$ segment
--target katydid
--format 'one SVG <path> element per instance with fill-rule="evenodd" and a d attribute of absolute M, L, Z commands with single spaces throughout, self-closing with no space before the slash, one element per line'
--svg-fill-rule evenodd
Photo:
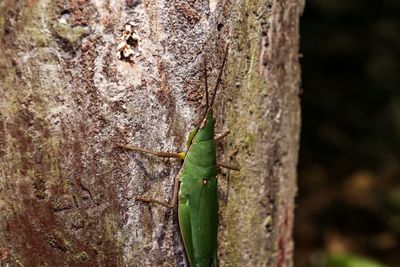
<path fill-rule="evenodd" d="M 208 96 L 206 63 L 206 59 L 204 72 L 205 78 L 205 87 L 207 108 L 200 125 L 191 131 L 187 140 L 187 151 L 178 153 L 154 151 L 146 149 L 124 145 L 117 145 L 126 149 L 145 153 L 149 153 L 161 157 L 168 157 L 179 158 L 183 160 L 183 165 L 175 180 L 174 191 L 173 197 L 170 203 L 166 203 L 155 199 L 144 197 L 137 197 L 136 200 L 151 203 L 156 203 L 169 208 L 175 208 L 178 204 L 178 215 L 180 230 L 182 236 L 187 257 L 191 267 L 205 267 L 218 266 L 217 247 L 218 217 L 217 174 L 217 166 L 235 170 L 240 169 L 223 164 L 217 164 L 215 140 L 222 138 L 230 132 L 227 132 L 216 138 L 214 136 L 214 129 L 215 119 L 212 113 L 212 107 L 218 87 L 220 82 L 227 56 L 228 49 L 226 49 L 222 63 L 213 92 L 212 98 L 209 104 Z"/>

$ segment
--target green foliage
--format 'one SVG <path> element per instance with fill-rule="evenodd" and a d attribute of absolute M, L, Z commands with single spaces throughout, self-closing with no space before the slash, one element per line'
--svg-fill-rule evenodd
<path fill-rule="evenodd" d="M 328 255 L 321 257 L 313 267 L 387 267 L 375 261 L 357 255 L 347 254 L 343 254 L 337 255 L 331 254 L 333 255 Z"/>

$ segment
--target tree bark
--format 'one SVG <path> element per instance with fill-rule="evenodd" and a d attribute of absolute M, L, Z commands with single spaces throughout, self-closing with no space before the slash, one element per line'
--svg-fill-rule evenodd
<path fill-rule="evenodd" d="M 220 217 L 219 254 L 221 266 L 292 266 L 292 231 L 300 121 L 299 92 L 300 80 L 298 31 L 299 17 L 303 7 L 302 0 L 202 1 L 106 0 L 29 0 L 25 1 L 3 0 L 0 7 L 0 266 L 82 266 L 187 266 L 175 211 L 135 201 L 134 197 L 144 195 L 166 200 L 171 198 L 173 180 L 180 168 L 179 160 L 164 160 L 115 148 L 118 142 L 158 150 L 179 151 L 184 149 L 188 133 L 204 111 L 204 57 L 207 61 L 209 87 L 214 87 L 225 47 L 229 42 L 229 53 L 221 87 L 216 97 L 214 113 L 217 118 L 217 132 L 229 128 L 232 133 L 219 144 L 219 157 L 223 162 L 241 165 L 241 172 L 223 171 L 220 180 Z"/>

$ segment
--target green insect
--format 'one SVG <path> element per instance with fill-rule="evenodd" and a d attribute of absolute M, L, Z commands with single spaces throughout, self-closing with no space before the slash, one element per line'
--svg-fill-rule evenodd
<path fill-rule="evenodd" d="M 175 180 L 174 191 L 173 197 L 170 203 L 166 203 L 155 199 L 144 197 L 137 197 L 136 200 L 151 203 L 156 203 L 169 208 L 175 208 L 178 204 L 178 215 L 180 230 L 184 243 L 185 251 L 191 267 L 213 267 L 218 266 L 217 247 L 218 217 L 217 174 L 217 166 L 235 170 L 239 170 L 238 168 L 222 164 L 218 164 L 216 158 L 216 150 L 215 141 L 224 137 L 230 132 L 228 131 L 218 137 L 214 137 L 214 129 L 215 119 L 212 113 L 212 107 L 221 78 L 226 60 L 228 49 L 226 49 L 211 101 L 209 104 L 208 95 L 206 66 L 204 71 L 205 77 L 205 85 L 207 108 L 200 125 L 191 131 L 187 140 L 187 151 L 178 153 L 154 151 L 146 149 L 119 144 L 118 146 L 125 149 L 152 154 L 160 157 L 179 158 L 183 160 L 183 165 Z"/>

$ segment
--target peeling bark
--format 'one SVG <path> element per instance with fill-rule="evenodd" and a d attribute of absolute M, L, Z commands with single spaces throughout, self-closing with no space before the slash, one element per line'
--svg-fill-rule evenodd
<path fill-rule="evenodd" d="M 175 212 L 161 207 L 135 202 L 134 196 L 145 195 L 167 200 L 171 197 L 173 180 L 180 167 L 179 161 L 159 159 L 145 155 L 125 152 L 115 147 L 115 143 L 125 143 L 158 150 L 180 151 L 184 148 L 187 135 L 204 109 L 204 92 L 203 60 L 206 55 L 210 87 L 214 84 L 225 45 L 229 43 L 230 51 L 223 82 L 216 99 L 217 130 L 230 129 L 231 133 L 219 146 L 221 161 L 241 164 L 241 172 L 226 172 L 222 175 L 230 178 L 229 188 L 225 179 L 220 179 L 221 202 L 219 248 L 221 266 L 292 266 L 292 236 L 294 199 L 296 192 L 296 170 L 300 122 L 299 93 L 300 75 L 298 55 L 298 20 L 303 7 L 302 0 L 206 1 L 165 1 L 143 0 L 110 1 L 70 0 L 32 0 L 26 1 L 4 0 L 0 7 L 0 262 L 18 266 L 187 266 Z"/>

